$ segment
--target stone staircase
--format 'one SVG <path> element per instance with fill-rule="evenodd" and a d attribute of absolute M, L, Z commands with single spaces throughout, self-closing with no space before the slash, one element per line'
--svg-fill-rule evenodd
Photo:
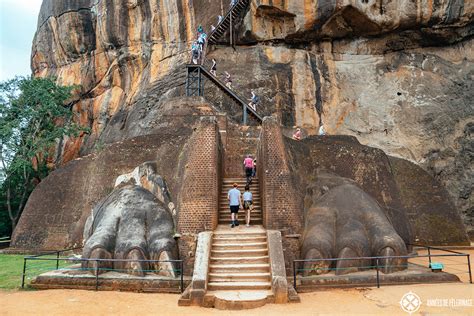
<path fill-rule="evenodd" d="M 242 178 L 246 176 L 243 168 L 243 161 L 246 155 L 250 154 L 254 157 L 256 157 L 261 128 L 260 126 L 239 126 L 236 124 L 229 122 L 227 130 L 227 136 L 224 165 L 225 169 L 224 177 L 229 178 Z"/>
<path fill-rule="evenodd" d="M 233 188 L 233 184 L 236 183 L 238 184 L 238 189 L 243 193 L 245 188 L 246 180 L 245 178 L 224 178 L 222 185 L 222 190 L 219 202 L 219 211 L 218 220 L 219 224 L 224 224 L 231 225 L 231 215 L 227 195 L 229 190 Z M 250 190 L 253 196 L 253 209 L 251 212 L 250 225 L 262 225 L 263 221 L 262 213 L 261 200 L 259 192 L 258 179 L 254 178 L 250 186 Z M 239 223 L 245 227 L 245 221 L 246 211 L 240 210 L 238 215 Z"/>
<path fill-rule="evenodd" d="M 241 225 L 232 229 L 227 225 L 219 225 L 213 234 L 208 279 L 209 277 L 208 290 L 203 302 L 205 306 L 223 309 L 238 309 L 258 307 L 273 301 L 273 294 L 271 288 L 271 275 L 266 230 L 260 225 L 248 227 Z"/>

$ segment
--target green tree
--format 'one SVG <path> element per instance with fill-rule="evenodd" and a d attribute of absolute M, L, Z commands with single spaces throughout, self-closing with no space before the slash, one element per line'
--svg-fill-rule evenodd
<path fill-rule="evenodd" d="M 0 194 L 0 206 L 3 212 L 7 211 L 12 233 L 34 185 L 47 175 L 46 161 L 51 150 L 56 143 L 65 136 L 77 136 L 83 129 L 73 122 L 73 113 L 67 102 L 70 98 L 74 87 L 58 86 L 52 78 L 28 78 L 19 77 L 0 83 L 0 179 L 1 183 Z"/>

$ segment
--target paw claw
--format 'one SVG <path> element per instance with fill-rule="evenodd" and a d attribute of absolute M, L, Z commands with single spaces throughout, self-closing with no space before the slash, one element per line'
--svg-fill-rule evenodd
<path fill-rule="evenodd" d="M 361 266 L 362 266 L 361 260 L 339 260 L 337 261 L 336 270 L 336 275 L 343 275 L 351 273 L 358 272 L 359 271 Z M 359 257 L 359 255 L 352 249 L 348 247 L 344 247 L 339 253 L 338 258 L 342 259 L 346 258 L 350 258 Z"/>
<path fill-rule="evenodd" d="M 135 261 L 131 261 L 127 262 L 126 267 L 127 273 L 138 276 L 142 277 L 146 275 L 145 274 L 144 270 L 148 270 L 146 268 L 147 264 L 144 262 L 138 261 L 140 260 L 144 260 L 145 258 L 142 252 L 138 249 L 133 249 L 127 254 L 127 259 L 132 260 L 137 260 Z"/>
<path fill-rule="evenodd" d="M 304 263 L 303 272 L 303 276 L 307 276 L 317 274 L 315 275 L 325 274 L 329 272 L 329 270 L 331 263 L 330 261 L 312 261 L 310 262 L 306 262 Z M 321 252 L 315 249 L 310 249 L 307 253 L 305 257 L 307 259 L 323 259 L 324 257 L 321 253 Z"/>

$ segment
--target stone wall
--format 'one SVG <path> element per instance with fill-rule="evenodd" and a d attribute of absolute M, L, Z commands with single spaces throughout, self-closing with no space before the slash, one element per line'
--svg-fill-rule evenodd
<path fill-rule="evenodd" d="M 265 117 L 263 123 L 258 153 L 258 170 L 260 190 L 262 202 L 263 218 L 264 228 L 272 230 L 277 230 L 282 233 L 283 241 L 283 247 L 287 272 L 290 273 L 292 265 L 292 260 L 299 258 L 300 245 L 298 237 L 302 227 L 303 221 L 301 209 L 296 198 L 298 189 L 289 166 L 287 153 L 280 127 L 275 118 L 271 117 Z"/>
<path fill-rule="evenodd" d="M 193 272 L 194 256 L 198 233 L 205 231 L 212 231 L 217 227 L 218 219 L 218 207 L 220 187 L 221 171 L 221 160 L 222 151 L 219 134 L 219 130 L 216 118 L 203 118 L 196 131 L 188 143 L 187 153 L 187 159 L 181 168 L 184 169 L 181 180 L 182 186 L 181 192 L 179 196 L 178 209 L 180 210 L 178 216 L 178 231 L 181 237 L 179 241 L 180 257 L 185 259 L 185 274 Z"/>

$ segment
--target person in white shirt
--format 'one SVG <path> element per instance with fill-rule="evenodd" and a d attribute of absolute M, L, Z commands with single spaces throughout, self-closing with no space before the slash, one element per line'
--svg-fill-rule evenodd
<path fill-rule="evenodd" d="M 235 226 L 239 226 L 238 217 L 238 212 L 242 203 L 241 202 L 241 192 L 236 188 L 238 187 L 237 183 L 233 183 L 233 189 L 229 190 L 228 195 L 229 204 L 231 213 L 231 228 L 234 228 Z"/>
<path fill-rule="evenodd" d="M 319 136 L 323 136 L 326 135 L 326 132 L 324 128 L 324 124 L 323 126 L 322 123 L 319 129 Z"/>
<path fill-rule="evenodd" d="M 253 197 L 251 192 L 250 191 L 249 185 L 246 185 L 244 194 L 243 195 L 243 201 L 244 199 L 243 207 L 245 211 L 246 209 L 246 226 L 249 227 L 250 225 L 250 220 L 251 212 L 253 208 Z"/>

